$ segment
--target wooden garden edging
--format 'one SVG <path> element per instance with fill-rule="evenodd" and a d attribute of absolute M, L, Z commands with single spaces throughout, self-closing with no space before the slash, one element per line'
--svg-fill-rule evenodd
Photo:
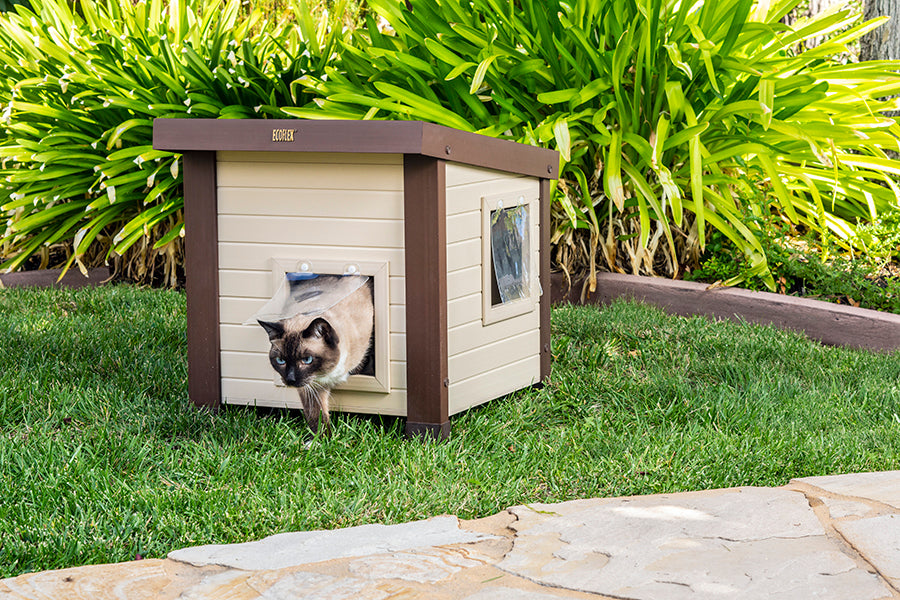
<path fill-rule="evenodd" d="M 810 338 L 827 345 L 842 346 L 888 352 L 900 349 L 900 315 L 766 292 L 756 292 L 738 288 L 709 288 L 708 284 L 659 278 L 609 273 L 598 273 L 596 291 L 581 302 L 582 280 L 574 281 L 571 289 L 567 289 L 565 275 L 554 273 L 551 279 L 551 300 L 554 305 L 563 303 L 604 305 L 622 297 L 636 299 L 659 307 L 670 313 L 684 316 L 703 315 L 714 318 L 773 325 L 780 328 L 802 332 Z"/>
<path fill-rule="evenodd" d="M 0 274 L 0 288 L 33 287 L 59 287 L 76 288 L 99 285 L 107 282 L 110 278 L 110 272 L 108 267 L 88 269 L 88 276 L 86 277 L 77 269 L 70 269 L 60 281 L 61 269 L 49 269 L 17 272 L 4 274 Z"/>

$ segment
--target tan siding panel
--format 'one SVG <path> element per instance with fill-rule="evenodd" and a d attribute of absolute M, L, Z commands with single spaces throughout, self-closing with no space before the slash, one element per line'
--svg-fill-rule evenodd
<path fill-rule="evenodd" d="M 390 305 L 390 320 L 389 327 L 390 331 L 401 333 L 405 332 L 406 328 L 406 307 L 403 305 Z"/>
<path fill-rule="evenodd" d="M 526 176 L 511 174 L 506 172 L 454 163 L 447 163 L 446 178 L 448 188 L 477 183 L 491 182 L 500 179 L 510 180 L 515 179 L 527 180 L 528 179 L 534 179 Z"/>
<path fill-rule="evenodd" d="M 447 253 L 447 270 L 450 272 L 470 267 L 481 265 L 482 255 L 482 249 L 480 235 L 478 238 L 452 244 L 448 244 Z"/>
<path fill-rule="evenodd" d="M 356 190 L 395 191 L 403 190 L 403 168 L 398 165 L 353 165 L 331 164 L 277 163 L 219 162 L 217 166 L 217 180 L 219 188 L 228 187 L 280 188 L 329 189 L 339 190 L 350 189 Z"/>
<path fill-rule="evenodd" d="M 260 162 L 293 164 L 302 163 L 318 164 L 365 165 L 374 165 L 378 164 L 402 166 L 403 158 L 402 154 L 375 154 L 292 152 L 247 152 L 221 151 L 217 153 L 218 163 L 241 162 L 249 162 L 256 163 Z"/>
<path fill-rule="evenodd" d="M 482 326 L 481 320 L 450 329 L 448 339 L 448 356 L 452 357 L 459 353 L 465 352 L 496 341 L 524 333 L 528 331 L 539 329 L 539 312 L 535 304 L 535 310 L 527 314 L 497 322 L 487 326 Z"/>
<path fill-rule="evenodd" d="M 512 192 L 526 192 L 530 198 L 537 198 L 539 194 L 539 185 L 538 180 L 529 178 L 502 177 L 491 181 L 464 185 L 447 189 L 447 212 L 449 216 L 471 211 L 481 211 L 483 197 Z"/>
<path fill-rule="evenodd" d="M 232 215 L 256 215 L 361 218 L 403 218 L 403 194 L 399 191 L 321 190 L 278 188 L 269 188 L 265 189 L 225 187 L 218 190 L 218 213 Z"/>
<path fill-rule="evenodd" d="M 269 298 L 274 294 L 273 284 L 273 277 L 270 271 L 244 271 L 226 270 L 219 268 L 219 291 L 220 297 Z"/>
<path fill-rule="evenodd" d="M 405 272 L 404 254 L 402 249 L 371 248 L 355 246 L 333 246 L 336 240 L 332 240 L 332 245 L 311 246 L 262 243 L 218 243 L 220 269 L 253 270 L 271 270 L 272 266 L 271 259 L 296 257 L 298 261 L 315 257 L 320 260 L 348 261 L 348 256 L 357 261 L 388 262 L 390 274 L 396 276 L 403 276 Z"/>
<path fill-rule="evenodd" d="M 262 328 L 256 325 L 238 325 L 224 324 L 220 326 L 220 347 L 222 351 L 240 351 L 262 353 L 267 353 L 270 345 L 267 336 Z"/>
<path fill-rule="evenodd" d="M 248 320 L 264 306 L 267 300 L 266 298 L 247 298 L 219 297 L 220 324 L 225 324 L 240 325 Z"/>
<path fill-rule="evenodd" d="M 239 298 L 270 299 L 275 291 L 275 282 L 271 271 L 267 270 L 254 271 L 234 270 L 219 268 L 219 293 L 221 298 Z M 405 282 L 404 277 L 390 277 L 389 302 L 398 305 L 402 305 Z M 223 319 L 222 322 L 230 322 Z"/>
<path fill-rule="evenodd" d="M 481 292 L 482 280 L 481 267 L 478 266 L 448 273 L 447 280 L 448 299 L 454 299 Z"/>
<path fill-rule="evenodd" d="M 355 245 L 383 248 L 403 248 L 404 230 L 403 221 L 397 220 L 329 219 L 296 217 L 246 216 L 220 215 L 218 219 L 219 241 L 224 242 L 264 242 L 276 244 L 337 245 L 342 240 L 353 240 Z"/>
<path fill-rule="evenodd" d="M 264 407 L 280 407 L 302 409 L 296 389 L 278 387 L 271 383 L 262 381 L 222 378 L 222 400 L 227 404 L 252 405 Z M 393 391 L 389 394 L 382 394 L 343 390 L 335 390 L 331 405 L 333 411 L 343 411 L 404 416 L 406 409 L 406 392 L 402 390 Z"/>
<path fill-rule="evenodd" d="M 220 342 L 222 350 L 257 352 L 268 352 L 269 344 L 267 336 L 261 327 L 254 323 L 246 325 L 235 323 L 222 323 L 220 327 Z M 405 330 L 405 308 L 401 306 L 391 306 L 391 322 L 392 332 L 396 334 L 403 334 Z"/>
<path fill-rule="evenodd" d="M 273 277 L 270 271 L 239 271 L 219 269 L 220 299 L 232 298 L 269 299 L 275 292 Z M 394 305 L 403 305 L 405 294 L 405 279 L 401 277 L 390 277 L 389 302 Z M 236 321 L 220 317 L 221 322 L 243 322 L 243 320 Z M 252 311 L 246 318 L 255 313 L 258 308 Z"/>
<path fill-rule="evenodd" d="M 449 391 L 449 411 L 451 415 L 472 407 L 532 385 L 540 379 L 540 356 L 534 356 L 455 384 L 451 383 Z"/>
<path fill-rule="evenodd" d="M 480 323 L 482 318 L 482 298 L 480 293 L 479 293 L 448 301 L 448 327 L 453 328 L 468 323 L 476 321 Z"/>
<path fill-rule="evenodd" d="M 481 211 L 475 212 L 468 212 L 447 217 L 447 240 L 448 246 L 462 241 L 481 238 L 482 228 L 482 222 Z"/>
<path fill-rule="evenodd" d="M 220 309 L 220 325 L 234 325 L 239 326 L 250 319 L 264 305 L 268 298 L 254 298 L 220 297 L 219 303 Z M 390 330 L 395 333 L 405 333 L 405 307 L 401 305 L 390 305 Z"/>
<path fill-rule="evenodd" d="M 269 361 L 266 347 L 266 353 L 254 352 L 244 352 L 222 351 L 220 356 L 222 373 L 223 378 L 255 380 L 270 382 L 274 381 L 275 373 Z M 406 366 L 404 362 L 390 362 L 390 368 L 391 388 L 396 389 L 406 389 Z"/>
<path fill-rule="evenodd" d="M 456 354 L 449 358 L 448 365 L 451 384 L 485 373 L 496 370 L 504 365 L 520 361 L 526 358 L 539 355 L 540 341 L 540 330 L 532 330 L 523 334 L 507 338 L 479 347 L 467 352 Z"/>
<path fill-rule="evenodd" d="M 236 378 L 266 381 L 273 381 L 273 371 L 267 355 L 263 353 L 221 351 L 220 356 L 222 378 Z"/>
<path fill-rule="evenodd" d="M 364 392 L 336 390 L 334 394 L 332 409 L 337 412 L 347 412 L 371 414 L 381 414 L 397 416 L 406 416 L 406 390 L 394 390 L 389 394 L 362 393 Z"/>
<path fill-rule="evenodd" d="M 222 351 L 243 351 L 267 353 L 269 345 L 267 338 L 261 328 L 256 325 L 250 325 L 222 324 L 220 328 L 220 342 Z M 401 332 L 392 332 L 391 336 L 390 361 L 401 362 L 406 361 L 405 342 L 405 334 Z"/>

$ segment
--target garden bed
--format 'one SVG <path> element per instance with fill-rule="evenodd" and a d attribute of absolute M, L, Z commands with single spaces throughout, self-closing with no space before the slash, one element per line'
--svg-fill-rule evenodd
<path fill-rule="evenodd" d="M 30 270 L 4 274 L 0 274 L 0 288 L 33 287 L 61 287 L 76 288 L 99 285 L 108 282 L 111 276 L 109 268 L 101 268 L 89 269 L 86 276 L 76 269 L 70 269 L 61 279 L 62 269 Z"/>
<path fill-rule="evenodd" d="M 780 328 L 803 332 L 810 338 L 828 345 L 853 347 L 879 351 L 894 351 L 900 348 L 900 315 L 780 294 L 746 290 L 738 288 L 715 287 L 702 283 L 610 273 L 598 273 L 596 293 L 582 295 L 584 280 L 575 280 L 569 288 L 563 274 L 556 273 L 551 278 L 552 304 L 608 304 L 618 298 L 635 299 L 661 308 L 670 313 L 684 316 L 703 315 L 714 318 L 773 325 Z"/>

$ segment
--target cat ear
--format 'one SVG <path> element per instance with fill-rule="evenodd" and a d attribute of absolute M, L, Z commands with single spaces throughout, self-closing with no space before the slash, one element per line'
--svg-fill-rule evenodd
<path fill-rule="evenodd" d="M 315 337 L 321 338 L 329 347 L 336 348 L 339 342 L 338 336 L 328 321 L 322 318 L 316 318 L 307 328 L 302 334 L 304 338 Z"/>
<path fill-rule="evenodd" d="M 285 332 L 283 324 L 279 322 L 266 322 L 258 319 L 258 323 L 264 328 L 268 335 L 271 342 L 282 337 Z"/>

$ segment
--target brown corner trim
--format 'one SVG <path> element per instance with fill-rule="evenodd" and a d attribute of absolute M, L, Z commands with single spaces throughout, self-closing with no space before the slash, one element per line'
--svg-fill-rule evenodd
<path fill-rule="evenodd" d="M 539 306 L 540 316 L 540 381 L 545 381 L 550 377 L 552 357 L 551 338 L 551 306 L 552 298 L 550 242 L 551 228 L 550 206 L 551 202 L 550 183 L 549 179 L 540 179 L 539 207 L 540 215 L 539 225 L 540 245 L 540 260 L 539 279 L 542 293 Z"/>
<path fill-rule="evenodd" d="M 559 154 L 555 151 L 417 121 L 376 121 L 272 119 L 174 119 L 156 118 L 153 130 L 153 148 L 176 152 L 199 151 L 245 151 L 419 154 L 433 158 L 526 175 L 553 179 L 558 176 Z"/>
<path fill-rule="evenodd" d="M 89 269 L 86 276 L 76 268 L 71 269 L 60 279 L 63 269 L 48 269 L 16 272 L 4 274 L 0 274 L 0 289 L 7 288 L 37 287 L 41 288 L 54 287 L 77 288 L 89 286 L 96 286 L 109 282 L 111 275 L 108 266 L 99 268 Z"/>
<path fill-rule="evenodd" d="M 407 432 L 414 426 L 443 427 L 449 420 L 448 337 L 446 259 L 446 162 L 429 157 L 413 154 L 404 156 L 404 207 L 407 383 Z"/>
<path fill-rule="evenodd" d="M 775 326 L 784 329 L 805 333 L 808 337 L 824 344 L 887 352 L 900 350 L 900 315 L 803 298 L 766 292 L 756 292 L 738 288 L 709 288 L 708 284 L 658 278 L 609 273 L 598 273 L 596 292 L 583 300 L 581 296 L 583 280 L 574 281 L 570 290 L 563 274 L 553 274 L 551 287 L 554 304 L 566 303 L 606 305 L 618 298 L 631 298 L 657 306 L 670 313 L 684 316 L 701 315 Z"/>
<path fill-rule="evenodd" d="M 188 374 L 188 392 L 190 399 L 196 406 L 217 410 L 221 403 L 220 328 L 219 321 L 216 153 L 211 151 L 184 152 L 185 238 L 186 309 L 187 314 Z"/>
<path fill-rule="evenodd" d="M 439 440 L 446 440 L 450 437 L 451 425 L 449 421 L 440 424 L 424 423 L 416 423 L 407 421 L 405 431 L 406 437 L 413 438 Z"/>

